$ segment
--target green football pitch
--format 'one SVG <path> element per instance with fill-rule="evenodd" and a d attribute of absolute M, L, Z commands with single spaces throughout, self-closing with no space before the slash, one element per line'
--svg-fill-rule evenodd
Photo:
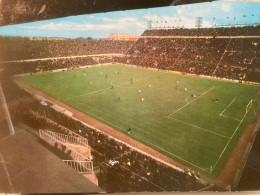
<path fill-rule="evenodd" d="M 217 177 L 232 150 L 246 126 L 253 123 L 260 109 L 260 87 L 256 86 L 180 75 L 164 72 L 160 72 L 119 65 L 104 66 L 46 74 L 37 74 L 21 77 L 22 81 L 75 108 L 143 143 L 151 147 L 193 169 L 210 177 Z M 131 128 L 131 134 L 127 133 L 129 128 Z"/>

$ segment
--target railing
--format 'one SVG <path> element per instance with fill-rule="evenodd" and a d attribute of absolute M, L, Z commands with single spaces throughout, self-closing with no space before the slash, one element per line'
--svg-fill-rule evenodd
<path fill-rule="evenodd" d="M 42 139 L 46 141 L 50 144 L 54 146 L 55 144 L 55 142 L 57 142 L 62 145 L 65 146 L 65 144 L 61 141 L 63 140 L 58 140 L 57 138 L 52 135 L 52 131 L 50 134 L 50 131 L 45 131 L 40 129 L 39 132 L 41 140 Z M 86 157 L 81 154 L 73 149 L 67 146 L 66 147 L 71 151 L 70 156 L 76 161 L 89 161 Z M 53 141 L 53 143 L 48 142 L 50 141 Z"/>
<path fill-rule="evenodd" d="M 82 136 L 63 126 L 62 126 L 56 122 L 52 120 L 47 117 L 41 115 L 40 117 L 43 118 L 53 124 L 58 125 L 56 126 L 61 126 L 63 130 L 65 130 L 66 133 L 70 134 L 70 136 L 73 136 L 78 137 L 86 140 L 84 142 L 88 144 L 88 140 L 86 139 Z M 32 113 L 37 113 L 33 111 L 32 111 Z M 52 103 L 52 102 L 48 100 L 48 101 Z"/>
<path fill-rule="evenodd" d="M 68 165 L 75 169 L 78 172 L 84 174 L 89 174 L 93 173 L 93 162 L 91 161 L 83 161 L 67 160 L 63 160 L 63 162 L 64 162 Z"/>
<path fill-rule="evenodd" d="M 88 141 L 87 139 L 76 136 L 72 136 L 58 133 L 50 131 L 45 130 L 45 132 L 46 132 L 53 137 L 60 141 L 64 143 L 72 144 L 76 145 L 85 146 L 87 147 L 88 145 Z"/>

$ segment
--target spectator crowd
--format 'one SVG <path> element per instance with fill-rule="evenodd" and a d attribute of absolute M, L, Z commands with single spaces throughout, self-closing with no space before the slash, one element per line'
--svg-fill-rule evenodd
<path fill-rule="evenodd" d="M 130 41 L 124 41 L 104 40 L 90 39 L 92 40 L 82 38 L 76 39 L 70 39 L 40 38 L 16 37 L 0 37 L 1 52 L 0 55 L 0 61 L 22 60 L 26 59 L 49 58 L 53 57 L 76 56 L 96 54 L 125 53 L 129 47 L 133 43 Z"/>
<path fill-rule="evenodd" d="M 247 26 L 245 27 L 236 27 L 222 28 L 216 27 L 218 28 L 205 28 L 187 29 L 183 28 L 175 29 L 161 29 L 147 30 L 141 35 L 144 36 L 259 36 L 260 26 Z"/>

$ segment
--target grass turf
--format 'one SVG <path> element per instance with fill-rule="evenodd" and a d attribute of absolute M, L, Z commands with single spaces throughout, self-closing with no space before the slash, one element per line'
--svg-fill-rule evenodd
<path fill-rule="evenodd" d="M 28 84 L 101 121 L 133 138 L 138 140 L 148 145 L 170 157 L 210 177 L 217 177 L 239 137 L 247 125 L 253 122 L 259 112 L 260 86 L 255 86 L 186 76 L 116 65 L 97 67 L 46 74 L 36 74 L 19 78 Z M 131 127 L 131 133 L 126 132 Z"/>

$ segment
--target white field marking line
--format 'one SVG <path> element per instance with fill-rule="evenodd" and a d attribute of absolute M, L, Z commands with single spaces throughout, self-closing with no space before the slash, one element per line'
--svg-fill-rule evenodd
<path fill-rule="evenodd" d="M 186 104 L 187 103 L 189 103 L 187 100 L 191 95 L 190 95 L 186 97 Z M 198 94 L 196 95 L 198 95 L 202 94 L 200 93 Z M 191 91 L 190 93 L 192 93 Z"/>
<path fill-rule="evenodd" d="M 2 164 L 5 170 L 9 185 L 10 185 L 12 192 L 13 193 L 14 193 L 14 189 L 10 176 L 7 168 L 5 164 L 4 158 L 3 157 L 1 153 L 0 156 L 1 161 L 0 161 Z"/>
<path fill-rule="evenodd" d="M 232 100 L 229 104 L 219 115 L 224 117 L 232 119 L 237 121 L 241 121 L 241 120 L 228 116 L 227 116 L 223 114 L 230 106 L 236 99 L 236 98 Z"/>
<path fill-rule="evenodd" d="M 250 102 L 247 104 L 247 106 L 246 106 L 246 113 L 248 113 L 250 109 L 252 108 L 252 103 L 253 103 L 253 100 L 250 100 Z M 251 104 L 250 104 L 251 103 Z M 249 105 L 250 105 L 250 106 Z M 249 106 L 249 107 L 248 107 Z"/>
<path fill-rule="evenodd" d="M 191 103 L 195 101 L 210 91 L 216 87 L 217 86 L 213 86 L 213 87 L 209 89 L 193 100 L 183 106 L 169 115 L 167 116 L 169 117 L 174 114 L 176 113 L 187 106 Z"/>
<path fill-rule="evenodd" d="M 253 110 L 255 114 L 255 117 L 257 115 L 255 109 L 252 107 L 251 107 Z"/>
<path fill-rule="evenodd" d="M 215 163 L 213 167 L 212 172 L 214 170 L 218 162 L 222 156 L 227 147 L 235 134 L 242 123 L 248 112 L 246 112 L 238 125 L 232 135 L 224 148 L 219 157 Z M 252 100 L 249 101 L 249 102 L 250 103 Z"/>
<path fill-rule="evenodd" d="M 188 161 L 183 159 L 180 157 L 176 155 L 171 153 L 172 152 L 169 152 L 162 148 L 152 143 L 137 136 L 132 134 L 132 136 L 142 140 L 145 142 L 146 142 L 163 151 L 171 155 L 172 156 L 173 156 L 191 165 L 199 169 L 207 172 L 206 169 L 204 169 Z"/>
<path fill-rule="evenodd" d="M 191 97 L 190 96 L 190 95 L 186 97 L 186 102 L 188 105 L 189 101 L 188 103 L 187 98 Z"/>
<path fill-rule="evenodd" d="M 240 122 L 241 120 L 231 117 L 227 116 L 222 114 L 221 116 L 220 114 L 220 116 L 232 119 Z"/>
<path fill-rule="evenodd" d="M 256 117 L 256 112 L 253 106 L 253 102 L 256 101 L 252 99 L 251 101 L 252 103 L 248 111 L 251 109 L 253 109 L 253 110 Z"/>
<path fill-rule="evenodd" d="M 236 99 L 236 98 L 232 100 L 229 104 L 219 115 L 221 116 L 230 106 Z"/>
<path fill-rule="evenodd" d="M 229 139 L 229 137 L 223 135 L 209 130 L 207 129 L 205 129 L 201 127 L 194 125 L 184 121 L 182 121 L 178 119 L 171 117 L 167 117 L 174 120 L 175 120 L 188 126 L 194 127 L 198 129 L 200 129 L 207 132 L 217 135 L 223 137 L 227 139 Z"/>

